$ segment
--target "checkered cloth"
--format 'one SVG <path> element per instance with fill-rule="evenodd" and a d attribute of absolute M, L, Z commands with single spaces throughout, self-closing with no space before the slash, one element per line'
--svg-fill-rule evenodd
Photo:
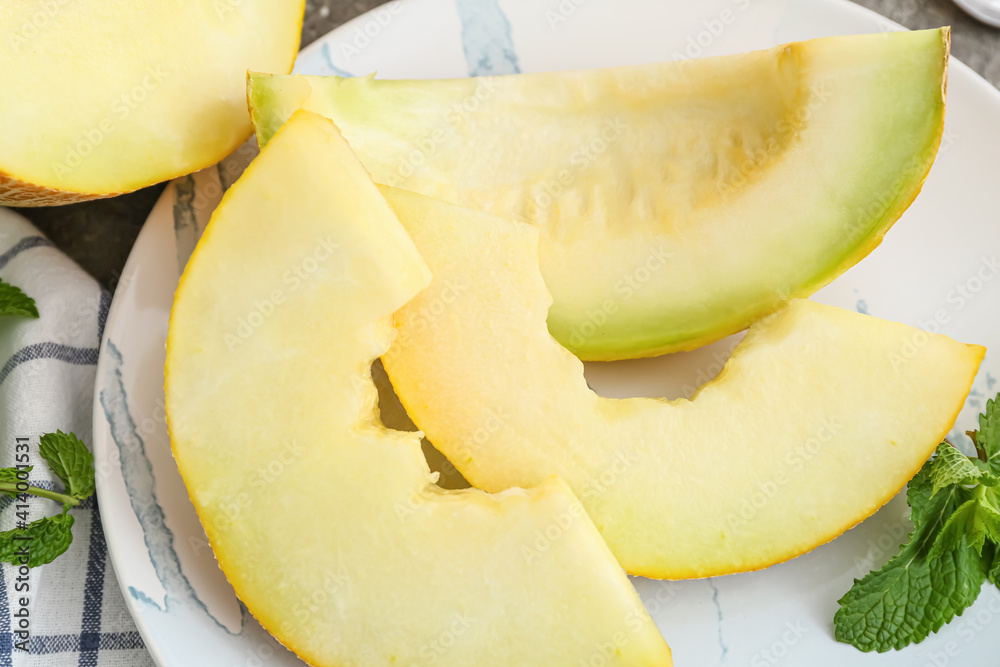
<path fill-rule="evenodd" d="M 37 455 L 39 436 L 55 430 L 72 431 L 90 445 L 92 430 L 92 399 L 101 335 L 110 304 L 110 295 L 57 249 L 22 217 L 8 209 L 0 208 L 0 278 L 21 288 L 36 301 L 41 317 L 36 320 L 14 317 L 0 318 L 0 468 L 14 465 L 15 439 L 27 437 L 33 470 L 29 481 L 42 488 L 57 488 L 46 464 Z M 11 564 L 2 565 L 0 588 L 0 667 L 150 667 L 154 665 L 129 614 L 109 560 L 95 496 L 71 511 L 75 519 L 73 542 L 68 552 L 49 565 L 32 569 L 25 577 Z M 0 500 L 0 531 L 15 527 L 15 500 L 5 495 Z M 29 520 L 57 513 L 60 507 L 50 500 L 31 497 Z M 29 638 L 25 647 L 17 633 L 26 607 Z"/>

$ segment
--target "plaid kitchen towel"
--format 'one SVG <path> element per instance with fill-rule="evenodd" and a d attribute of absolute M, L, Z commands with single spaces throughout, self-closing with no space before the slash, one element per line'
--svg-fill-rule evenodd
<path fill-rule="evenodd" d="M 40 435 L 57 430 L 71 431 L 91 445 L 93 387 L 103 326 L 110 304 L 110 295 L 21 216 L 8 209 L 0 208 L 0 278 L 21 288 L 36 301 L 41 318 L 0 317 L 0 467 L 13 466 L 17 439 L 27 443 L 32 461 L 31 483 L 42 488 L 57 488 L 47 466 L 37 453 Z M 70 511 L 75 518 L 71 548 L 54 562 L 23 573 L 14 565 L 2 564 L 0 588 L 0 667 L 150 667 L 154 665 L 129 614 L 109 560 L 95 496 Z M 5 495 L 0 500 L 0 531 L 15 527 L 15 500 Z M 59 512 L 58 503 L 31 496 L 29 520 Z"/>

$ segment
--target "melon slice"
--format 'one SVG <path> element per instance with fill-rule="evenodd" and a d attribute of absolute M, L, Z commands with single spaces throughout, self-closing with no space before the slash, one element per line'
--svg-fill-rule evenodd
<path fill-rule="evenodd" d="M 599 397 L 586 386 L 582 363 L 549 335 L 544 322 L 551 300 L 537 266 L 537 230 L 522 223 L 503 221 L 404 190 L 382 189 L 433 272 L 434 282 L 395 315 L 399 335 L 382 362 L 411 419 L 474 486 L 490 491 L 535 484 L 554 474 L 570 484 L 622 565 L 631 574 L 665 578 L 701 577 L 757 569 L 795 556 L 828 541 L 877 510 L 911 478 L 954 424 L 985 350 L 895 323 L 800 299 L 752 326 L 718 377 L 689 400 L 641 398 L 615 400 Z"/>
<path fill-rule="evenodd" d="M 304 7 L 304 0 L 183 0 L 163 2 L 20 0 L 0 4 L 0 122 L 5 129 L 0 135 L 0 205 L 23 206 L 63 204 L 127 192 L 214 164 L 238 147 L 252 133 L 245 102 L 245 76 L 248 68 L 286 73 L 291 70 L 299 44 Z"/>
<path fill-rule="evenodd" d="M 270 632 L 309 663 L 316 666 L 515 665 L 671 665 L 670 652 L 625 575 L 570 489 L 552 477 L 530 490 L 513 489 L 495 497 L 474 489 L 447 492 L 437 487 L 421 452 L 419 434 L 387 430 L 379 422 L 370 366 L 393 339 L 392 313 L 428 284 L 429 274 L 408 236 L 329 120 L 304 112 L 290 120 L 225 197 L 188 264 L 171 315 L 167 353 L 167 414 L 175 458 L 220 564 L 242 601 Z"/>
<path fill-rule="evenodd" d="M 581 358 L 601 360 L 645 356 L 693 348 L 741 330 L 791 297 L 807 296 L 868 255 L 916 196 L 935 157 L 943 128 L 949 29 L 821 39 L 735 56 L 592 71 L 533 74 L 465 80 L 411 81 L 251 75 L 248 92 L 258 140 L 263 145 L 295 108 L 306 108 L 333 118 L 377 182 L 408 189 L 504 217 L 531 222 L 541 228 L 540 257 L 543 275 L 554 300 L 547 322 L 554 337 Z"/>

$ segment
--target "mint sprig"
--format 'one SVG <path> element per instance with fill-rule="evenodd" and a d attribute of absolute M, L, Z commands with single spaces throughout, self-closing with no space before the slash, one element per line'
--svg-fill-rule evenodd
<path fill-rule="evenodd" d="M 88 497 L 95 491 L 95 477 L 93 465 L 94 458 L 84 443 L 72 433 L 67 434 L 58 430 L 44 435 L 40 438 L 39 454 L 63 483 L 71 496 L 81 499 Z"/>
<path fill-rule="evenodd" d="M 0 492 L 24 501 L 29 494 L 62 503 L 62 514 L 42 518 L 25 525 L 27 510 L 17 513 L 22 525 L 0 533 L 0 561 L 33 567 L 49 563 L 67 550 L 72 542 L 72 527 L 75 519 L 68 511 L 94 493 L 96 486 L 93 457 L 82 441 L 73 434 L 59 431 L 41 436 L 39 453 L 66 488 L 62 493 L 33 486 L 18 477 L 18 468 L 0 468 Z M 22 477 L 33 468 L 29 466 L 20 470 Z"/>
<path fill-rule="evenodd" d="M 858 580 L 840 600 L 834 619 L 836 638 L 861 650 L 882 652 L 920 642 L 959 615 L 975 601 L 986 579 L 1000 586 L 1000 407 L 996 400 L 989 400 L 980 419 L 980 430 L 970 433 L 977 452 L 977 457 L 968 457 L 946 441 L 939 445 L 934 456 L 909 483 L 907 493 L 914 529 L 899 553 L 881 568 Z"/>
<path fill-rule="evenodd" d="M 995 477 L 1000 477 L 1000 411 L 995 402 L 1000 399 L 1000 393 L 997 398 L 988 400 L 985 411 L 979 417 L 980 428 L 978 432 L 970 432 L 969 435 L 972 439 L 977 451 L 979 460 L 986 464 L 989 472 Z"/>
<path fill-rule="evenodd" d="M 19 494 L 16 487 L 18 481 L 17 474 L 18 470 L 15 468 L 0 468 L 0 492 L 12 497 L 16 498 Z M 33 470 L 33 466 L 26 466 L 22 472 L 29 473 Z M 12 486 L 13 489 L 7 488 Z"/>
<path fill-rule="evenodd" d="M 18 565 L 26 565 L 32 568 L 52 562 L 69 548 L 73 538 L 71 529 L 74 523 L 74 518 L 65 507 L 61 514 L 40 519 L 30 523 L 26 528 L 17 528 L 0 533 L 0 561 L 8 562 Z"/>
<path fill-rule="evenodd" d="M 967 485 L 975 483 L 985 474 L 984 470 L 955 447 L 949 445 L 937 447 L 935 463 L 930 470 L 933 494 L 947 486 L 956 484 Z"/>
<path fill-rule="evenodd" d="M 39 314 L 34 300 L 28 296 L 19 288 L 0 279 L 0 316 L 6 316 L 10 315 L 34 318 L 38 318 Z"/>

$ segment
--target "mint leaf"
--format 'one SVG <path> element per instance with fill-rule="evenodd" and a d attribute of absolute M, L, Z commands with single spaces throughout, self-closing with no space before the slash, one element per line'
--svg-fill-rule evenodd
<path fill-rule="evenodd" d="M 977 513 L 975 519 L 976 523 L 975 530 L 980 530 L 995 544 L 1000 545 L 1000 512 L 990 501 L 989 494 L 984 494 L 984 497 L 977 503 Z"/>
<path fill-rule="evenodd" d="M 31 523 L 25 528 L 18 528 L 0 533 L 0 560 L 18 565 L 25 564 L 31 568 L 50 563 L 69 548 L 73 538 L 71 529 L 75 518 L 64 509 L 62 514 L 37 520 Z M 27 562 L 22 561 L 26 558 Z"/>
<path fill-rule="evenodd" d="M 8 468 L 0 468 L 0 484 L 9 484 L 14 486 L 18 483 L 17 474 L 18 470 L 14 467 Z M 0 493 L 4 493 L 10 497 L 17 498 L 20 494 L 16 490 L 6 489 L 0 489 Z M 33 470 L 33 466 L 27 466 L 23 471 L 29 473 Z"/>
<path fill-rule="evenodd" d="M 840 607 L 835 616 L 835 636 L 838 641 L 849 643 L 864 652 L 898 649 L 923 640 L 972 604 L 978 596 L 986 576 L 986 562 L 968 545 L 964 536 L 959 547 L 934 559 L 928 558 L 913 541 L 881 569 L 856 582 L 850 591 L 839 601 Z"/>
<path fill-rule="evenodd" d="M 992 545 L 993 552 L 993 556 L 988 575 L 989 579 L 996 587 L 1000 588 L 1000 546 Z"/>
<path fill-rule="evenodd" d="M 96 485 L 93 464 L 93 456 L 84 443 L 73 434 L 59 431 L 43 435 L 40 440 L 39 453 L 63 483 L 69 495 L 79 499 L 88 498 L 95 490 Z"/>
<path fill-rule="evenodd" d="M 981 527 L 977 532 L 974 527 L 976 523 L 976 517 L 979 505 L 978 500 L 970 499 L 957 508 L 947 520 L 943 527 L 937 535 L 928 554 L 928 558 L 932 559 L 939 558 L 946 553 L 958 549 L 961 545 L 963 538 L 967 538 L 968 542 L 980 553 L 985 542 L 986 532 Z"/>
<path fill-rule="evenodd" d="M 34 300 L 17 287 L 5 282 L 0 278 L 0 316 L 6 316 L 11 315 L 38 318 L 39 314 Z"/>
<path fill-rule="evenodd" d="M 968 535 L 962 533 L 950 549 L 940 548 L 933 558 L 930 554 L 934 544 L 954 514 L 971 500 L 972 492 L 957 485 L 948 486 L 935 495 L 931 478 L 932 460 L 924 465 L 909 485 L 907 494 L 914 530 L 901 552 L 882 567 L 855 581 L 854 586 L 841 598 L 834 619 L 836 640 L 848 643 L 865 652 L 898 649 L 923 640 L 974 602 L 986 577 L 988 563 L 970 543 Z"/>
<path fill-rule="evenodd" d="M 932 459 L 924 464 L 907 486 L 907 501 L 911 508 L 910 517 L 915 529 L 911 536 L 925 533 L 920 529 L 930 526 L 931 533 L 931 542 L 937 531 L 942 528 L 951 514 L 962 504 L 971 497 L 971 493 L 957 486 L 951 486 L 939 495 L 934 493 L 931 472 L 936 460 Z"/>
<path fill-rule="evenodd" d="M 930 475 L 932 482 L 932 495 L 942 488 L 952 484 L 961 484 L 965 485 L 973 483 L 983 476 L 983 471 L 973 463 L 971 459 L 963 454 L 955 447 L 946 441 L 941 443 L 937 448 L 930 470 Z"/>
<path fill-rule="evenodd" d="M 964 536 L 969 546 L 975 549 L 977 553 L 982 554 L 987 537 L 995 544 L 1000 544 L 1000 511 L 992 504 L 991 499 L 985 488 L 980 488 L 975 498 L 969 500 L 957 508 L 947 521 L 935 540 L 927 557 L 932 558 L 940 557 L 944 552 L 957 549 Z"/>
<path fill-rule="evenodd" d="M 1000 477 L 1000 404 L 994 399 L 988 399 L 984 412 L 979 417 L 980 427 L 974 438 L 977 448 L 988 465 L 993 475 Z"/>

